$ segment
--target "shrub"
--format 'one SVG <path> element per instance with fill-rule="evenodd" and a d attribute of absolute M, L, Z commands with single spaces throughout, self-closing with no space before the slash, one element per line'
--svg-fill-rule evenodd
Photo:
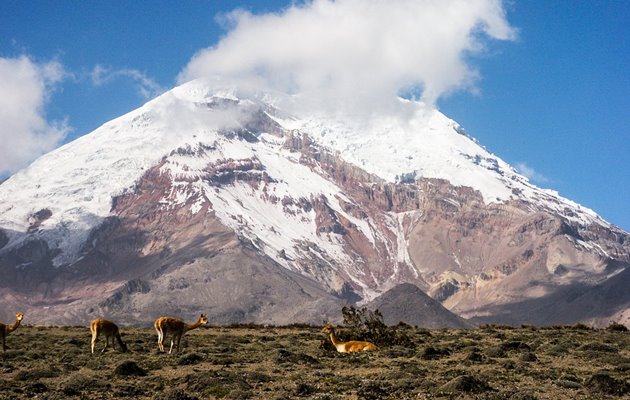
<path fill-rule="evenodd" d="M 505 342 L 500 345 L 502 350 L 507 351 L 530 351 L 531 347 L 527 344 L 523 342 L 519 341 L 507 341 L 509 342 Z"/>
<path fill-rule="evenodd" d="M 402 323 L 392 327 L 385 325 L 383 321 L 383 316 L 379 310 L 372 311 L 366 308 L 358 309 L 352 306 L 347 306 L 342 308 L 343 320 L 344 325 L 350 329 L 349 340 L 368 340 L 380 346 L 387 345 L 398 345 L 408 347 L 413 347 L 414 345 L 409 335 L 411 328 L 409 325 Z"/>
<path fill-rule="evenodd" d="M 592 392 L 621 396 L 630 393 L 630 384 L 627 382 L 613 378 L 608 373 L 597 373 L 592 376 L 586 381 L 585 386 Z"/>
<path fill-rule="evenodd" d="M 489 357 L 494 358 L 505 358 L 507 355 L 504 349 L 500 346 L 490 346 L 485 350 L 485 354 Z"/>
<path fill-rule="evenodd" d="M 460 375 L 440 387 L 439 391 L 443 393 L 456 393 L 460 392 L 477 393 L 492 390 L 490 386 L 486 382 L 469 375 Z"/>
<path fill-rule="evenodd" d="M 358 399 L 363 400 L 377 400 L 384 399 L 388 398 L 388 394 L 387 390 L 377 384 L 373 382 L 368 382 L 361 385 L 357 391 L 357 395 Z"/>
<path fill-rule="evenodd" d="M 626 372 L 630 371 L 630 362 L 624 361 L 620 363 L 619 362 L 615 369 L 617 371 L 622 372 Z"/>
<path fill-rule="evenodd" d="M 606 329 L 608 331 L 623 332 L 627 332 L 628 330 L 628 328 L 624 325 L 616 322 L 612 322 Z"/>
<path fill-rule="evenodd" d="M 32 394 L 40 394 L 49 391 L 49 389 L 44 383 L 38 382 L 33 382 L 35 383 L 31 383 L 25 388 L 27 393 Z"/>
<path fill-rule="evenodd" d="M 537 356 L 532 352 L 529 352 L 529 351 L 522 354 L 521 353 L 520 359 L 521 361 L 530 362 L 534 362 L 538 360 Z"/>
<path fill-rule="evenodd" d="M 302 397 L 308 396 L 316 392 L 316 388 L 308 384 L 304 383 L 299 383 L 296 388 L 295 393 L 297 396 Z"/>
<path fill-rule="evenodd" d="M 556 381 L 556 385 L 563 388 L 570 389 L 579 389 L 583 386 L 580 383 L 572 380 L 563 379 L 559 379 Z"/>
<path fill-rule="evenodd" d="M 283 349 L 279 349 L 276 361 L 281 364 L 283 363 L 302 364 L 309 364 L 311 365 L 320 363 L 319 361 L 313 357 L 307 354 L 301 353 L 293 353 Z"/>
<path fill-rule="evenodd" d="M 450 350 L 446 348 L 442 348 L 426 347 L 419 355 L 419 357 L 424 360 L 433 360 L 438 359 L 451 354 Z"/>
<path fill-rule="evenodd" d="M 180 357 L 178 361 L 178 365 L 193 365 L 203 361 L 204 357 L 203 355 L 195 353 L 190 353 L 184 355 Z"/>
<path fill-rule="evenodd" d="M 550 344 L 547 348 L 546 353 L 552 356 L 562 356 L 570 353 L 572 349 L 574 349 L 579 344 L 569 340 L 564 340 L 554 344 Z"/>
<path fill-rule="evenodd" d="M 15 379 L 19 381 L 33 381 L 37 380 L 41 378 L 53 378 L 59 376 L 61 372 L 48 368 L 42 369 L 34 369 L 26 371 L 24 370 L 20 371 L 16 374 Z"/>
<path fill-rule="evenodd" d="M 118 399 L 124 397 L 134 399 L 140 398 L 147 395 L 147 389 L 144 385 L 130 384 L 118 384 L 112 389 L 114 390 L 112 394 L 114 399 Z"/>
<path fill-rule="evenodd" d="M 584 351 L 604 352 L 609 353 L 617 353 L 618 349 L 610 345 L 603 343 L 594 342 L 590 342 L 583 345 L 578 348 L 579 350 Z"/>
<path fill-rule="evenodd" d="M 471 350 L 466 357 L 466 360 L 474 362 L 480 362 L 484 361 L 484 356 L 476 349 Z"/>
<path fill-rule="evenodd" d="M 122 362 L 115 367 L 114 372 L 115 375 L 124 376 L 146 376 L 147 372 L 136 364 L 134 361 L 127 360 Z"/>
<path fill-rule="evenodd" d="M 537 331 L 538 329 L 539 328 L 534 325 L 530 324 L 522 324 L 521 327 L 523 329 L 534 331 Z"/>
<path fill-rule="evenodd" d="M 99 391 L 108 389 L 112 386 L 103 380 L 80 374 L 72 376 L 61 388 L 63 393 L 68 396 L 73 396 L 80 395 L 82 392 Z"/>
<path fill-rule="evenodd" d="M 509 397 L 510 400 L 537 400 L 537 397 L 530 393 L 526 392 L 516 392 L 518 393 L 511 394 Z"/>
<path fill-rule="evenodd" d="M 177 388 L 173 388 L 161 394 L 156 394 L 153 398 L 156 400 L 198 400 L 198 397 L 191 396 L 186 393 L 181 389 Z"/>

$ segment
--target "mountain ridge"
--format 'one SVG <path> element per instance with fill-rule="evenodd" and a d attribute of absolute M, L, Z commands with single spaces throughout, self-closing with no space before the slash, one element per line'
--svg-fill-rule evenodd
<path fill-rule="evenodd" d="M 75 283 L 46 288 L 39 303 L 85 301 L 59 288 L 75 285 L 75 293 L 84 293 L 85 285 L 103 286 L 90 295 L 101 302 L 141 281 L 140 292 L 131 292 L 119 309 L 130 309 L 158 277 L 155 271 L 183 269 L 185 265 L 214 257 L 226 245 L 256 253 L 261 263 L 302 275 L 331 295 L 368 301 L 402 282 L 415 283 L 458 314 L 473 317 L 493 303 L 508 306 L 525 299 L 518 292 L 537 280 L 559 291 L 562 285 L 587 284 L 627 269 L 630 262 L 628 234 L 604 221 L 592 211 L 547 190 L 537 189 L 500 159 L 483 149 L 453 122 L 435 110 L 425 110 L 420 103 L 400 101 L 407 116 L 411 107 L 417 111 L 410 120 L 393 122 L 390 115 L 356 123 L 342 115 L 299 118 L 280 107 L 293 110 L 294 96 L 261 94 L 239 96 L 238 90 L 218 90 L 199 80 L 182 86 L 44 156 L 0 185 L 0 270 L 8 277 L 5 288 L 22 283 L 25 291 L 39 290 L 47 284 L 34 271 L 62 282 L 62 276 Z M 540 297 L 546 289 L 536 283 L 524 296 Z M 265 318 L 262 312 L 247 317 L 256 322 Z M 106 271 L 126 271 L 123 279 Z M 435 174 L 455 174 L 450 181 Z M 464 180 L 477 186 L 453 185 Z M 95 304 L 94 310 L 109 310 Z"/>

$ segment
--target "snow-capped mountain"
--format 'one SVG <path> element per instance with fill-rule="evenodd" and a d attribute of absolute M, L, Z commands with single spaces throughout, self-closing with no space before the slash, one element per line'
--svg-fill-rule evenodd
<path fill-rule="evenodd" d="M 252 93 L 199 80 L 177 87 L 143 106 L 42 157 L 0 185 L 0 270 L 5 277 L 0 293 L 6 303 L 24 305 L 45 322 L 78 321 L 103 313 L 124 315 L 127 322 L 152 320 L 151 311 L 196 314 L 200 307 L 218 322 L 267 322 L 318 321 L 336 316 L 338 303 L 369 300 L 402 282 L 414 282 L 459 315 L 503 321 L 546 323 L 567 319 L 617 318 L 629 308 L 629 296 L 624 294 L 604 301 L 610 309 L 567 317 L 561 310 L 538 312 L 564 293 L 574 297 L 626 278 L 630 259 L 629 235 L 601 219 L 597 214 L 549 190 L 537 188 L 498 157 L 488 152 L 450 119 L 420 103 L 400 99 L 398 112 L 369 117 L 304 109 L 299 96 L 262 92 Z"/>

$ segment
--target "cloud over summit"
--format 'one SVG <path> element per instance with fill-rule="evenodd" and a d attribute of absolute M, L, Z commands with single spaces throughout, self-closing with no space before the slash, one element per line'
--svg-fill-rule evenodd
<path fill-rule="evenodd" d="M 178 81 L 182 82 L 201 77 L 220 76 L 244 84 L 263 85 L 267 88 L 305 95 L 323 101 L 361 102 L 369 106 L 380 106 L 383 101 L 390 101 L 402 92 L 421 93 L 421 99 L 432 105 L 439 97 L 454 91 L 472 88 L 479 74 L 466 60 L 471 55 L 483 51 L 485 42 L 490 39 L 509 40 L 516 34 L 507 21 L 501 0 L 315 0 L 291 6 L 281 12 L 257 15 L 241 10 L 237 10 L 223 17 L 230 28 L 222 40 L 214 46 L 198 52 L 180 74 Z"/>

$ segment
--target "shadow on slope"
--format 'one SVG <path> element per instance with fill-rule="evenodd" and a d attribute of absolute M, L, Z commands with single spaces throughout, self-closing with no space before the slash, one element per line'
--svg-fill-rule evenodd
<path fill-rule="evenodd" d="M 630 269 L 628 265 L 616 275 L 601 283 L 591 286 L 582 283 L 564 287 L 552 287 L 553 291 L 550 295 L 516 303 L 479 309 L 478 312 L 491 314 L 486 317 L 474 317 L 469 320 L 475 323 L 493 323 L 517 325 L 522 324 L 532 324 L 540 326 L 562 324 L 571 324 L 599 319 L 604 315 L 612 316 L 619 311 L 630 308 Z"/>

